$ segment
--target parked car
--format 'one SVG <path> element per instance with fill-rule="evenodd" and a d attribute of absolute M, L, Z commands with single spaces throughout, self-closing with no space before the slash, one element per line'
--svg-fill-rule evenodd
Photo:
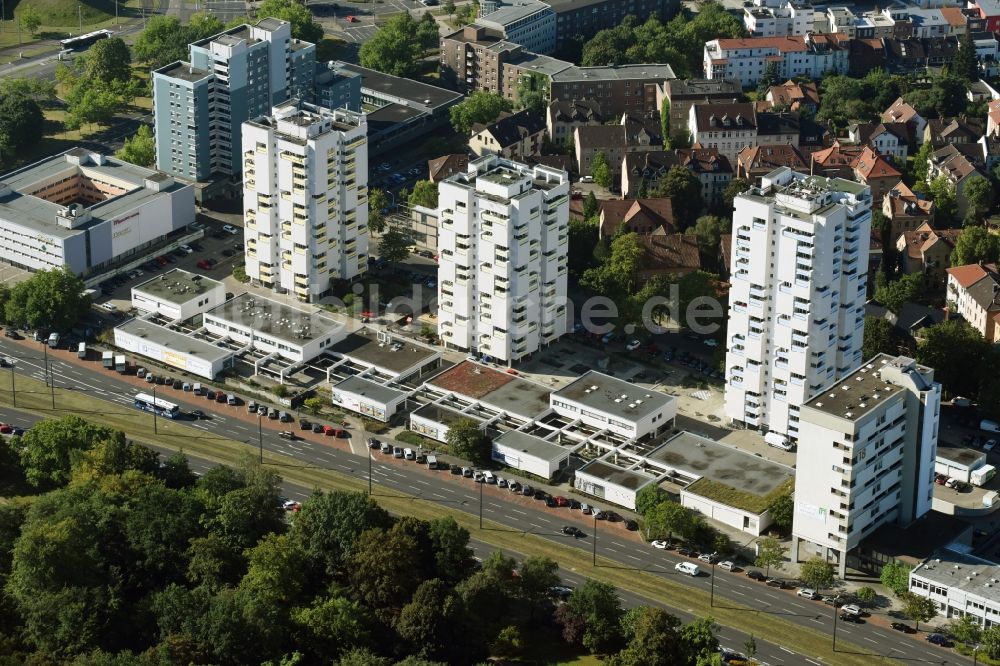
<path fill-rule="evenodd" d="M 625 350 L 630 352 L 635 350 L 639 348 L 641 344 L 639 340 L 635 339 L 626 344 Z"/>
<path fill-rule="evenodd" d="M 627 530 L 632 531 L 638 531 L 638 522 L 631 519 L 629 519 L 624 521 L 625 526 Z"/>
<path fill-rule="evenodd" d="M 657 549 L 664 550 L 669 549 L 670 545 L 668 541 L 662 540 L 655 540 L 651 542 L 651 546 Z"/>
<path fill-rule="evenodd" d="M 222 226 L 222 230 L 230 234 L 235 235 L 239 233 L 239 229 L 232 225 L 226 225 Z"/>
<path fill-rule="evenodd" d="M 733 561 L 726 560 L 719 563 L 718 566 L 721 569 L 728 571 L 733 571 L 736 567 Z"/>
<path fill-rule="evenodd" d="M 571 536 L 575 538 L 580 538 L 586 535 L 578 528 L 574 526 L 563 526 L 561 530 L 563 534 Z"/>
<path fill-rule="evenodd" d="M 305 419 L 300 419 L 299 424 L 300 429 L 308 431 L 312 429 L 312 425 L 311 422 Z"/>
<path fill-rule="evenodd" d="M 780 589 L 784 589 L 788 587 L 786 581 L 776 578 L 771 578 L 766 580 L 766 585 L 771 587 L 775 587 Z"/>
<path fill-rule="evenodd" d="M 716 553 L 704 553 L 699 555 L 698 559 L 706 563 L 711 564 L 718 561 L 718 557 Z"/>
<path fill-rule="evenodd" d="M 553 498 L 557 507 L 569 507 L 569 500 L 562 496 L 557 496 Z"/>
<path fill-rule="evenodd" d="M 859 616 L 863 615 L 862 609 L 858 606 L 854 604 L 847 604 L 842 606 L 841 610 L 846 613 Z"/>
<path fill-rule="evenodd" d="M 900 622 L 894 622 L 889 626 L 894 630 L 909 634 L 916 633 L 916 630 L 912 627 L 904 623 Z"/>
<path fill-rule="evenodd" d="M 323 424 L 319 423 L 316 423 L 312 425 L 312 432 L 316 434 L 323 433 L 325 428 Z M 384 448 L 383 451 L 384 453 Z"/>
<path fill-rule="evenodd" d="M 844 622 L 857 623 L 859 624 L 864 622 L 859 616 L 850 613 L 840 612 L 839 619 Z"/>
<path fill-rule="evenodd" d="M 393 457 L 399 459 L 403 459 L 405 454 L 402 448 L 397 446 L 393 450 Z"/>
<path fill-rule="evenodd" d="M 801 588 L 796 592 L 797 596 L 812 600 L 817 598 L 817 593 L 814 589 L 810 588 Z"/>
<path fill-rule="evenodd" d="M 378 439 L 374 438 L 369 438 L 367 442 L 369 448 L 373 449 L 377 449 L 381 448 L 382 443 Z"/>
<path fill-rule="evenodd" d="M 952 647 L 953 644 L 952 641 L 942 634 L 938 633 L 932 633 L 926 636 L 927 642 L 943 647 Z"/>

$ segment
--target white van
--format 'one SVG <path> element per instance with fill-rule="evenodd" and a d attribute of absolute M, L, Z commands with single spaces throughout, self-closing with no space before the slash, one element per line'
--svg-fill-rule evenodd
<path fill-rule="evenodd" d="M 490 471 L 485 471 L 483 475 L 485 484 L 496 484 L 496 478 L 494 474 Z"/>
<path fill-rule="evenodd" d="M 435 455 L 427 455 L 426 460 L 427 468 L 431 470 L 436 470 L 438 467 L 438 463 Z"/>
<path fill-rule="evenodd" d="M 981 421 L 980 426 L 979 425 L 980 430 L 997 433 L 1000 433 L 1000 426 L 997 422 L 992 420 L 985 419 Z"/>
<path fill-rule="evenodd" d="M 675 570 L 693 577 L 696 577 L 700 575 L 700 568 L 696 564 L 689 562 L 680 562 L 675 565 Z"/>
<path fill-rule="evenodd" d="M 77 354 L 79 359 L 86 359 L 87 355 L 87 350 L 85 341 L 78 343 L 78 350 Z"/>
<path fill-rule="evenodd" d="M 765 435 L 765 440 L 768 445 L 786 451 L 792 451 L 794 447 L 783 434 L 774 432 L 770 432 Z"/>

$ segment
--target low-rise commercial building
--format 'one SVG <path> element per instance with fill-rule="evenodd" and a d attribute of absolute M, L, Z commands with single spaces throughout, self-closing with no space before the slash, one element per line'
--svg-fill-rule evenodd
<path fill-rule="evenodd" d="M 562 445 L 518 430 L 511 430 L 493 440 L 492 459 L 508 467 L 529 473 L 547 479 L 552 479 L 561 469 L 568 467 L 571 449 Z"/>
<path fill-rule="evenodd" d="M 358 376 L 352 376 L 332 386 L 332 402 L 336 406 L 368 418 L 382 422 L 388 422 L 404 405 L 409 392 L 380 382 L 374 381 Z"/>
<path fill-rule="evenodd" d="M 225 301 L 226 292 L 224 283 L 207 277 L 179 269 L 173 269 L 131 288 L 131 299 L 133 307 L 145 313 L 152 313 L 170 321 L 183 321 L 202 313 L 219 305 Z"/>
<path fill-rule="evenodd" d="M 178 232 L 195 221 L 195 200 L 193 188 L 165 174 L 82 148 L 73 148 L 0 177 L 0 261 L 31 271 L 67 267 L 73 272 L 85 277 L 149 252 L 173 233 Z"/>
<path fill-rule="evenodd" d="M 117 348 L 151 359 L 170 367 L 208 379 L 213 379 L 226 368 L 233 366 L 235 353 L 226 346 L 219 346 L 209 341 L 172 328 L 155 323 L 152 319 L 134 318 L 114 328 L 114 343 Z"/>
<path fill-rule="evenodd" d="M 994 562 L 945 548 L 910 571 L 908 588 L 910 592 L 927 598 L 935 603 L 939 615 L 945 618 L 959 618 L 967 615 L 973 617 L 984 629 L 1000 624 L 1000 578 L 997 574 L 999 566 Z"/>
<path fill-rule="evenodd" d="M 355 371 L 369 378 L 373 376 L 399 384 L 416 379 L 437 369 L 440 365 L 440 352 L 410 339 L 398 338 L 383 332 L 364 328 L 348 334 L 342 339 L 328 348 L 329 354 L 354 367 Z"/>
<path fill-rule="evenodd" d="M 969 483 L 972 472 L 986 464 L 987 456 L 986 452 L 964 447 L 951 447 L 939 446 L 935 459 L 935 472 L 960 481 Z"/>
<path fill-rule="evenodd" d="M 607 430 L 630 439 L 641 439 L 653 437 L 673 427 L 677 411 L 677 405 L 674 397 L 651 389 L 647 390 L 636 385 L 596 371 L 591 370 L 573 382 L 551 394 L 551 406 L 556 413 L 568 418 L 577 419 L 590 426 Z"/>

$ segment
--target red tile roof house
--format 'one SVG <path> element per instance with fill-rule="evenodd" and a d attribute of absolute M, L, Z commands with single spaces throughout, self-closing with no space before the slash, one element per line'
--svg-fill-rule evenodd
<path fill-rule="evenodd" d="M 948 278 L 946 294 L 949 310 L 960 316 L 988 340 L 995 343 L 1000 342 L 1000 275 L 995 264 L 971 264 L 947 269 Z"/>

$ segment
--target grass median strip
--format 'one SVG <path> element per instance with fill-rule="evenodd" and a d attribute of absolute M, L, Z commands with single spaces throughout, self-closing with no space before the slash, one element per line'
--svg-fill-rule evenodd
<path fill-rule="evenodd" d="M 478 517 L 451 505 L 458 502 L 435 499 L 382 487 L 376 484 L 376 500 L 390 512 L 428 520 L 450 514 L 478 540 L 493 546 L 508 548 L 524 554 L 550 557 L 562 567 L 612 584 L 619 588 L 702 617 L 711 615 L 719 624 L 772 641 L 780 641 L 800 654 L 832 664 L 867 666 L 875 655 L 864 649 L 839 640 L 839 650 L 833 653 L 829 634 L 795 624 L 788 620 L 724 599 L 711 607 L 708 593 L 599 556 L 597 568 L 592 567 L 591 554 L 570 548 L 533 534 L 488 521 L 484 521 L 485 529 L 478 529 Z M 74 413 L 91 421 L 123 430 L 131 439 L 163 448 L 182 450 L 196 457 L 227 465 L 236 465 L 247 452 L 256 452 L 256 441 L 240 442 L 167 419 L 157 418 L 157 432 L 153 433 L 152 414 L 71 390 L 55 388 L 55 411 L 50 390 L 41 381 L 17 375 L 17 409 L 55 418 Z M 367 476 L 356 477 L 265 450 L 264 462 L 274 467 L 288 482 L 310 488 L 368 491 Z M 9 382 L 0 382 L 0 405 L 13 406 Z M 816 615 L 827 614 L 829 609 L 816 607 Z M 358 474 L 367 475 L 362 462 Z"/>

